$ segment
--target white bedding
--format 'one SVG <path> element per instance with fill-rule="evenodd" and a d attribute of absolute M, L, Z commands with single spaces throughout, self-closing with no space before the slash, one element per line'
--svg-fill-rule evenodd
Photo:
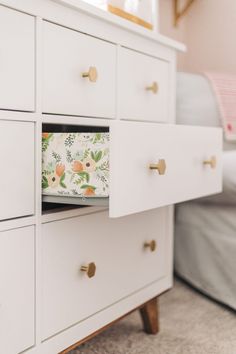
<path fill-rule="evenodd" d="M 176 119 L 178 124 L 194 125 L 205 126 L 221 126 L 221 120 L 217 102 L 209 82 L 207 78 L 203 75 L 180 72 L 177 75 L 177 102 Z M 236 149 L 236 142 L 224 142 L 224 150 L 231 150 Z"/>
<path fill-rule="evenodd" d="M 235 309 L 236 309 L 236 206 L 226 206 L 205 204 L 190 202 L 181 204 L 177 207 L 176 212 L 175 241 L 175 271 L 183 278 L 199 289 L 213 298 Z"/>
<path fill-rule="evenodd" d="M 206 78 L 202 75 L 181 72 L 177 74 L 177 123 L 182 124 L 192 125 L 209 126 L 220 126 L 220 116 L 215 97 L 211 89 L 210 84 Z"/>

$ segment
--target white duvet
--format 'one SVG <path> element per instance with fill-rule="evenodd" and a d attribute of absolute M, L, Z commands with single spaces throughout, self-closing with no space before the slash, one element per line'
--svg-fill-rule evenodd
<path fill-rule="evenodd" d="M 177 87 L 176 116 L 177 124 L 193 125 L 204 126 L 221 126 L 221 120 L 218 106 L 217 101 L 213 92 L 210 84 L 208 80 L 204 75 L 187 73 L 183 72 L 179 72 L 177 75 Z M 236 149 L 236 142 L 228 142 L 224 141 L 224 150 L 231 150 Z"/>

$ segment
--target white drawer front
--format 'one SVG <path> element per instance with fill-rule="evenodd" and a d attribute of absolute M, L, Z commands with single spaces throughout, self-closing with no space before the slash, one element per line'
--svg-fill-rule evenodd
<path fill-rule="evenodd" d="M 33 111 L 34 107 L 35 86 L 34 82 L 35 60 L 35 47 L 34 43 L 35 37 L 35 22 L 34 17 L 4 7 L 0 5 L 0 109 L 7 109 Z"/>
<path fill-rule="evenodd" d="M 168 120 L 168 108 L 170 100 L 169 91 L 170 87 L 169 68 L 169 62 L 155 58 L 142 54 L 133 51 L 122 47 L 119 52 L 118 61 L 118 76 L 119 80 L 118 89 L 118 110 L 120 118 L 130 120 L 153 121 L 163 122 Z"/>
<path fill-rule="evenodd" d="M 34 227 L 27 227 L 8 231 L 0 232 L 0 333 L 1 353 L 8 354 L 18 353 L 30 347 L 34 344 Z"/>
<path fill-rule="evenodd" d="M 111 129 L 110 156 L 110 216 L 115 217 L 142 211 L 220 192 L 222 187 L 221 153 L 222 149 L 222 130 L 218 128 L 195 127 L 161 124 L 122 122 L 113 122 Z M 150 170 L 149 165 L 158 163 L 160 159 L 164 159 L 166 166 L 165 174 L 160 175 L 157 170 Z M 216 157 L 217 164 L 214 169 L 208 164 L 204 164 L 204 161 L 208 161 L 212 156 Z"/>
<path fill-rule="evenodd" d="M 44 21 L 43 30 L 43 111 L 49 113 L 69 114 L 74 115 L 102 117 L 111 118 L 115 117 L 115 96 L 116 74 L 116 46 L 106 42 Z M 97 78 L 92 75 L 91 80 L 96 80 L 96 82 L 91 82 L 89 77 L 82 77 L 83 73 L 89 72 L 89 68 L 96 68 L 97 74 Z"/>
<path fill-rule="evenodd" d="M 34 214 L 34 176 L 35 172 L 34 165 L 34 123 L 14 121 L 0 121 L 0 157 L 1 165 L 0 184 L 1 188 L 0 209 L 0 220 L 29 215 Z"/>
<path fill-rule="evenodd" d="M 142 214 L 141 219 L 138 215 L 120 219 L 109 219 L 107 212 L 43 224 L 43 335 L 44 339 L 78 322 L 161 277 L 166 275 L 166 260 L 165 251 L 167 214 L 165 208 Z M 96 275 L 90 279 L 84 272 L 80 271 L 80 267 L 94 261 L 96 265 Z M 149 247 L 144 247 L 145 242 L 149 242 L 155 240 L 157 247 L 152 253 Z"/>

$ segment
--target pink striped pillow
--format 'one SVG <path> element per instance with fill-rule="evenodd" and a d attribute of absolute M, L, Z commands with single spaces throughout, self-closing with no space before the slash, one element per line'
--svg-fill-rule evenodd
<path fill-rule="evenodd" d="M 205 75 L 209 80 L 216 95 L 219 106 L 219 108 L 221 115 L 222 123 L 225 135 L 226 140 L 232 140 L 230 141 L 236 140 L 236 75 L 230 74 L 226 74 L 211 72 L 206 72 Z"/>

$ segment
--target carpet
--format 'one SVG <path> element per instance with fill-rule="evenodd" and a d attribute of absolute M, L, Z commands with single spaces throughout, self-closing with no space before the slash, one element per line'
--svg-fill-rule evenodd
<path fill-rule="evenodd" d="M 88 342 L 83 344 L 75 350 L 71 351 L 70 354 L 236 354 L 236 313 L 212 301 L 194 290 L 179 280 L 175 280 L 174 288 L 160 297 L 160 331 L 158 335 L 147 335 L 142 331 L 140 315 L 137 311 L 115 324 L 110 328 Z"/>

